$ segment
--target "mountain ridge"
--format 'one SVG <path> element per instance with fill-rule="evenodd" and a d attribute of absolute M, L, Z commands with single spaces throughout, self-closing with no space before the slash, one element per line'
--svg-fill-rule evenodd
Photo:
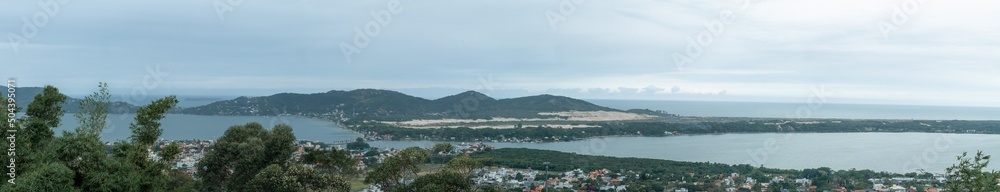
<path fill-rule="evenodd" d="M 199 115 L 288 115 L 325 116 L 346 119 L 358 118 L 373 120 L 405 120 L 433 118 L 486 119 L 497 117 L 529 118 L 540 117 L 539 112 L 582 111 L 613 111 L 622 112 L 622 110 L 601 106 L 585 101 L 573 98 L 546 94 L 514 98 L 496 99 L 475 91 L 468 91 L 431 100 L 390 90 L 372 89 L 357 89 L 348 91 L 332 90 L 327 92 L 306 94 L 300 93 L 281 93 L 268 96 L 246 97 L 239 97 L 235 99 L 215 102 L 203 106 L 186 108 L 179 113 Z"/>
<path fill-rule="evenodd" d="M 26 110 L 28 105 L 33 101 L 35 96 L 39 94 L 43 91 L 44 87 L 17 87 L 15 94 L 15 105 L 23 112 Z M 129 103 L 121 101 L 111 101 L 108 113 L 114 114 L 133 113 L 140 107 Z M 67 95 L 62 94 L 67 97 L 65 102 L 62 105 L 62 109 L 64 109 L 66 113 L 74 113 L 79 111 L 79 105 L 83 100 L 83 99 L 71 97 Z M 9 92 L 7 89 L 2 89 L 2 94 L 5 99 Z"/>

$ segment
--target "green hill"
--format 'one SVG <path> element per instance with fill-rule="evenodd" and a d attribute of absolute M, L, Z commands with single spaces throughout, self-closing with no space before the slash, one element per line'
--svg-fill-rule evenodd
<path fill-rule="evenodd" d="M 42 87 L 21 87 L 16 89 L 15 96 L 16 105 L 23 111 L 33 101 L 35 96 L 41 93 L 43 89 Z M 112 101 L 109 109 L 109 113 L 117 114 L 126 113 L 134 113 L 138 107 L 128 103 L 120 101 Z M 79 111 L 79 103 L 83 100 L 81 99 L 66 96 L 68 97 L 62 107 L 67 113 L 74 113 Z M 2 89 L 2 93 L 5 99 L 8 94 L 8 89 Z"/>
<path fill-rule="evenodd" d="M 359 89 L 350 91 L 333 91 L 309 94 L 284 93 L 260 97 L 241 97 L 231 100 L 215 102 L 204 106 L 182 109 L 180 113 L 203 115 L 281 115 L 285 114 L 311 116 L 328 116 L 347 120 L 354 119 L 377 120 L 404 120 L 434 118 L 450 118 L 479 119 L 495 117 L 505 117 L 524 118 L 541 117 L 538 112 L 581 111 L 621 111 L 616 109 L 600 106 L 581 100 L 561 96 L 543 95 L 497 100 L 481 93 L 470 91 L 433 100 L 408 95 L 394 91 L 373 89 Z"/>

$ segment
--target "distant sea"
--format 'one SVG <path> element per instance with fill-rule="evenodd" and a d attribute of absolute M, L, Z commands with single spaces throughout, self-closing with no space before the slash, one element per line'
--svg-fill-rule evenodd
<path fill-rule="evenodd" d="M 942 106 L 894 105 L 852 104 L 844 104 L 828 103 L 810 106 L 805 103 L 778 103 L 756 102 L 728 102 L 706 101 L 667 101 L 645 100 L 586 100 L 595 104 L 618 109 L 641 109 L 662 110 L 672 114 L 685 116 L 726 117 L 747 117 L 780 118 L 794 117 L 817 118 L 870 119 L 906 119 L 929 120 L 1000 120 L 1000 108 L 990 107 L 964 107 Z"/>

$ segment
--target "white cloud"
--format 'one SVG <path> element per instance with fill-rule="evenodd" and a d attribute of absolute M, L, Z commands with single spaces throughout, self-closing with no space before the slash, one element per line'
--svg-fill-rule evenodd
<path fill-rule="evenodd" d="M 405 8 L 350 64 L 345 63 L 338 43 L 354 40 L 355 28 L 373 20 L 370 12 L 385 8 L 385 1 L 350 2 L 344 1 L 246 2 L 226 15 L 226 21 L 219 21 L 210 1 L 167 1 L 149 2 L 75 1 L 68 5 L 19 53 L 12 52 L 7 41 L 0 42 L 0 59 L 11 66 L 0 75 L 20 77 L 25 83 L 66 85 L 68 90 L 90 90 L 97 80 L 133 86 L 147 65 L 161 64 L 173 74 L 162 91 L 183 94 L 210 94 L 203 91 L 262 89 L 274 92 L 370 87 L 395 89 L 429 87 L 469 88 L 478 85 L 477 77 L 493 73 L 499 88 L 540 91 L 556 88 L 597 96 L 610 92 L 660 95 L 683 94 L 705 94 L 753 97 L 802 97 L 812 85 L 829 85 L 842 99 L 893 102 L 1000 106 L 997 102 L 988 103 L 1000 94 L 1000 68 L 996 63 L 1000 58 L 1000 25 L 993 24 L 1000 15 L 1000 1 L 927 1 L 887 38 L 882 37 L 878 23 L 893 17 L 893 7 L 909 0 L 874 0 L 816 1 L 781 0 L 755 1 L 747 10 L 735 13 L 736 18 L 693 63 L 678 72 L 671 55 L 686 48 L 688 38 L 706 30 L 703 22 L 718 18 L 720 12 L 737 7 L 728 1 L 586 1 L 553 31 L 543 13 L 557 8 L 558 2 L 521 0 L 497 2 L 479 1 L 403 1 Z M 32 1 L 0 1 L 0 34 L 22 30 L 21 18 L 40 10 Z"/>

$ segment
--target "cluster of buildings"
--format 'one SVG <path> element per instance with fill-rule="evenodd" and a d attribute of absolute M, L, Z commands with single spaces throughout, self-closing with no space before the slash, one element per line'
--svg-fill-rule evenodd
<path fill-rule="evenodd" d="M 822 191 L 845 192 L 938 192 L 934 185 L 929 184 L 925 184 L 919 189 L 915 186 L 911 186 L 907 187 L 901 184 L 914 182 L 923 183 L 927 183 L 944 182 L 943 176 L 939 176 L 934 179 L 897 178 L 883 179 L 868 179 L 874 184 L 871 189 L 859 190 L 849 190 L 844 187 L 840 187 L 828 190 L 818 190 L 812 180 L 804 178 L 786 178 L 782 176 L 774 176 L 768 181 L 758 181 L 749 177 L 741 177 L 737 172 L 732 174 L 723 176 L 722 179 L 715 181 L 713 185 L 723 187 L 725 191 L 729 192 L 742 191 L 774 191 L 769 189 L 776 184 L 784 182 L 791 183 L 792 187 L 787 189 L 783 188 L 775 191 L 789 192 L 809 192 Z M 693 192 L 694 190 L 683 188 L 672 188 L 667 191 L 680 192 Z"/>
<path fill-rule="evenodd" d="M 156 156 L 154 151 L 158 151 L 164 148 L 171 143 L 175 142 L 179 144 L 182 152 L 170 163 L 172 169 L 179 170 L 183 170 L 184 172 L 192 175 L 197 173 L 196 165 L 201 159 L 205 157 L 206 153 L 212 149 L 217 142 L 214 140 L 202 140 L 198 139 L 188 140 L 165 140 L 161 139 L 156 142 L 153 149 L 149 150 L 150 157 L 156 159 L 161 158 Z M 302 140 L 295 143 L 297 150 L 293 152 L 293 158 L 296 160 L 300 160 L 301 156 L 305 154 L 304 150 L 308 148 L 330 150 L 336 146 L 319 142 L 307 141 Z"/>
<path fill-rule="evenodd" d="M 192 175 L 197 173 L 196 164 L 205 156 L 206 152 L 212 149 L 215 144 L 215 140 L 201 140 L 197 139 L 191 140 L 182 140 L 170 141 L 160 139 L 155 144 L 155 150 L 159 150 L 162 149 L 173 142 L 180 144 L 181 152 L 171 163 L 171 169 L 182 170 L 185 172 Z M 152 149 L 150 152 L 154 158 L 159 158 L 153 155 Z"/>
<path fill-rule="evenodd" d="M 553 189 L 557 190 L 566 189 L 587 189 L 591 191 L 626 191 L 628 186 L 623 183 L 628 177 L 615 174 L 607 169 L 596 170 L 589 172 L 578 169 L 561 173 L 558 177 L 537 179 L 540 175 L 538 171 L 530 169 L 524 170 L 519 170 L 503 168 L 492 170 L 478 169 L 473 172 L 474 177 L 472 181 L 477 185 L 492 185 L 510 189 L 523 189 L 526 191 L 541 191 L 547 189 Z M 598 185 L 590 185 L 587 181 L 596 181 Z"/>
<path fill-rule="evenodd" d="M 538 185 L 542 183 L 535 183 L 535 178 L 539 173 L 538 171 L 528 170 L 515 170 L 504 168 L 500 168 L 496 170 L 490 171 L 479 169 L 472 173 L 477 177 L 472 181 L 478 185 L 496 185 L 508 188 L 523 188 Z"/>

